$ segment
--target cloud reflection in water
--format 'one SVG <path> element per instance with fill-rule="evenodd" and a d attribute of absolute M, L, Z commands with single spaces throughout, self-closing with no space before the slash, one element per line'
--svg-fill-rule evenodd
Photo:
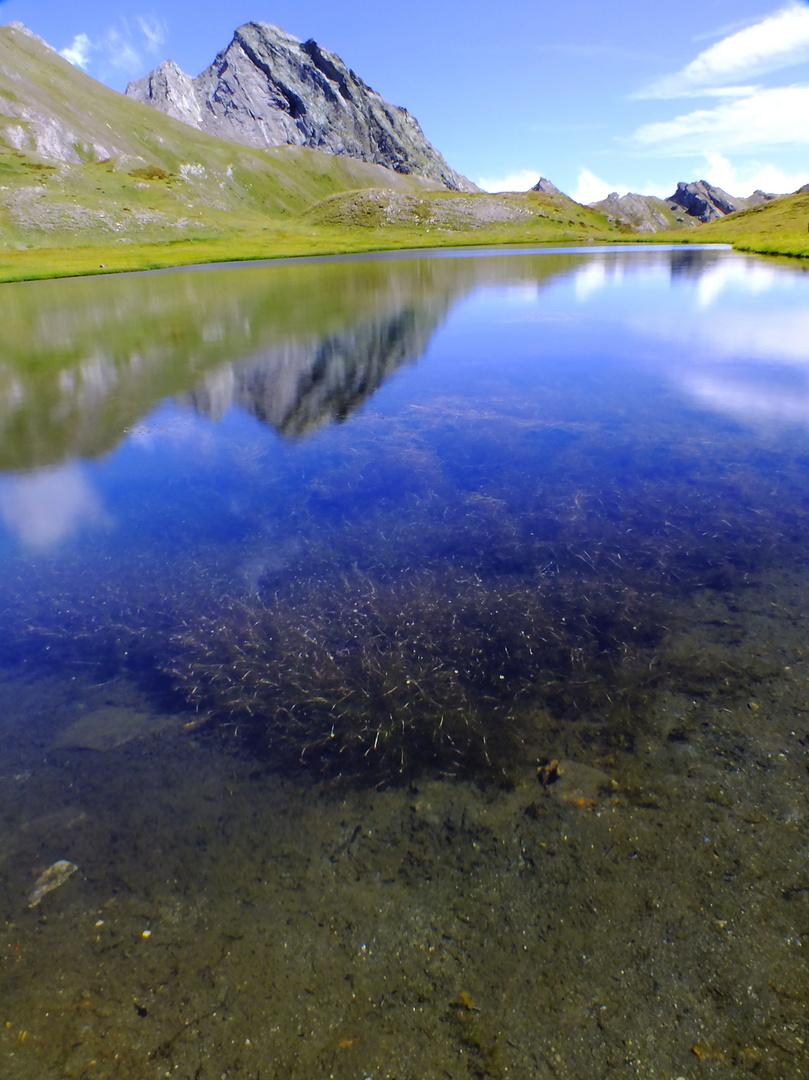
<path fill-rule="evenodd" d="M 0 489 L 0 517 L 7 531 L 26 548 L 45 549 L 54 547 L 89 527 L 104 527 L 109 520 L 97 494 L 78 465 L 72 464 L 55 469 L 44 470 L 34 474 L 11 476 L 3 479 Z"/>

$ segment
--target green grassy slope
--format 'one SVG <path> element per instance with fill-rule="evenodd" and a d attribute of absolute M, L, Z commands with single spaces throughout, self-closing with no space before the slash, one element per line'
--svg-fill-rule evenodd
<path fill-rule="evenodd" d="M 376 165 L 291 146 L 263 152 L 213 138 L 110 90 L 76 69 L 23 27 L 0 27 L 0 281 L 229 260 L 476 243 L 565 241 L 606 238 L 614 233 L 603 216 L 566 199 L 539 195 L 453 197 L 418 178 L 402 176 Z M 407 211 L 380 218 L 368 191 L 379 190 Z"/>
<path fill-rule="evenodd" d="M 19 25 L 0 27 L 0 281 L 274 257 L 468 245 L 561 243 L 638 239 L 681 242 L 728 242 L 745 251 L 809 257 L 809 195 L 797 195 L 737 213 L 716 223 L 647 236 L 633 234 L 598 211 L 578 205 L 563 195 L 536 193 L 458 195 L 374 165 L 293 146 L 263 152 L 210 137 L 96 83 Z M 666 204 L 661 212 L 677 225 Z"/>

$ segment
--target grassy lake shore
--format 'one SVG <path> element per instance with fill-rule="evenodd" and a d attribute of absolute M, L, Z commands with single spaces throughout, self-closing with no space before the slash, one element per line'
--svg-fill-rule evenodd
<path fill-rule="evenodd" d="M 809 258 L 809 232 L 801 233 L 783 212 L 784 221 L 770 221 L 775 214 L 756 219 L 718 221 L 693 230 L 640 235 L 596 228 L 583 230 L 579 225 L 560 227 L 552 222 L 532 223 L 528 229 L 498 226 L 470 231 L 446 231 L 420 227 L 388 228 L 324 228 L 276 227 L 274 222 L 263 230 L 229 237 L 201 237 L 142 243 L 87 244 L 67 243 L 63 246 L 30 248 L 26 250 L 0 250 L 0 283 L 164 269 L 218 263 L 443 248 L 487 247 L 515 245 L 558 245 L 679 243 L 684 244 L 726 243 L 743 252 L 802 259 Z"/>

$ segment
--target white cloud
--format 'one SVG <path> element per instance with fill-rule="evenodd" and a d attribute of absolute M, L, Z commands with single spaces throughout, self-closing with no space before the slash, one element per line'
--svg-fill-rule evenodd
<path fill-rule="evenodd" d="M 616 192 L 624 194 L 628 193 L 630 189 L 626 186 L 608 182 L 599 177 L 587 168 L 580 168 L 577 187 L 569 196 L 575 201 L 585 205 L 605 199 L 609 194 Z M 634 189 L 635 193 L 645 195 L 660 195 L 661 190 L 673 191 L 676 186 L 674 182 L 668 185 L 650 181 Z"/>
<path fill-rule="evenodd" d="M 730 87 L 726 84 L 799 63 L 809 59 L 809 6 L 803 3 L 791 3 L 755 24 L 726 37 L 702 52 L 678 73 L 660 79 L 646 90 L 642 96 L 651 97 L 675 97 L 704 93 L 712 88 L 724 87 L 724 94 L 749 92 L 749 87 Z"/>
<path fill-rule="evenodd" d="M 62 56 L 72 64 L 84 70 L 87 69 L 90 59 L 91 53 L 97 46 L 93 44 L 86 33 L 81 33 L 75 36 L 71 44 L 60 51 L 60 55 Z"/>
<path fill-rule="evenodd" d="M 659 153 L 680 155 L 698 153 L 707 155 L 713 152 L 724 154 L 734 150 L 751 152 L 767 147 L 809 147 L 809 85 L 796 85 L 787 87 L 756 90 L 748 96 L 713 108 L 696 110 L 667 121 L 646 124 L 637 129 L 630 139 L 640 148 L 653 148 Z"/>
<path fill-rule="evenodd" d="M 743 168 L 736 167 L 726 158 L 717 152 L 707 155 L 708 164 L 703 177 L 710 183 L 736 195 L 747 195 L 756 190 L 783 194 L 792 192 L 809 182 L 809 171 L 787 172 L 771 164 L 752 163 Z"/>
<path fill-rule="evenodd" d="M 580 168 L 577 187 L 570 195 L 573 200 L 584 205 L 604 199 L 612 192 L 616 190 L 615 186 L 607 183 L 587 168 Z"/>
<path fill-rule="evenodd" d="M 502 176 L 492 177 L 482 177 L 477 180 L 477 185 L 487 192 L 526 191 L 536 185 L 540 178 L 540 173 L 533 170 L 522 170 Z"/>
<path fill-rule="evenodd" d="M 139 52 L 135 48 L 130 38 L 126 26 L 123 33 L 113 26 L 106 33 L 103 40 L 103 45 L 108 61 L 116 70 L 126 73 L 137 73 L 143 65 Z"/>

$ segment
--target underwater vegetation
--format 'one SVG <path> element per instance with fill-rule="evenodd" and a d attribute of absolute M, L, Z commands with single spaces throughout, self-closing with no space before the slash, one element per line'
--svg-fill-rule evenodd
<path fill-rule="evenodd" d="M 185 498 L 213 500 L 216 521 L 244 502 L 222 535 L 187 534 L 187 516 L 171 500 L 151 524 L 164 549 L 139 542 L 111 549 L 109 537 L 49 558 L 11 560 L 0 588 L 0 659 L 86 672 L 99 681 L 123 675 L 145 688 L 159 707 L 184 713 L 192 729 L 262 758 L 273 769 L 372 785 L 408 780 L 423 771 L 506 781 L 575 730 L 598 750 L 629 749 L 658 690 L 703 694 L 745 683 L 745 672 L 731 672 L 720 655 L 695 661 L 681 638 L 688 598 L 696 592 L 737 593 L 763 568 L 800 563 L 805 549 L 805 493 L 800 456 L 763 449 L 729 428 L 708 435 L 688 418 L 662 440 L 654 407 L 630 437 L 589 417 L 568 420 L 489 405 L 469 419 L 442 400 L 405 425 L 368 415 L 330 449 L 297 450 L 290 469 L 263 467 L 261 457 L 223 465 L 224 487 L 189 490 Z"/>
<path fill-rule="evenodd" d="M 617 668 L 628 665 L 628 643 L 633 653 L 648 643 L 649 631 L 638 626 L 638 599 L 607 594 L 603 599 L 577 605 L 554 578 L 481 577 L 440 566 L 374 577 L 354 569 L 329 582 L 291 582 L 285 588 L 248 601 L 223 596 L 206 614 L 172 636 L 170 672 L 186 700 L 214 723 L 227 725 L 273 761 L 329 774 L 365 775 L 378 783 L 426 767 L 447 773 L 504 775 L 530 735 L 529 710 L 604 695 L 619 681 Z"/>

